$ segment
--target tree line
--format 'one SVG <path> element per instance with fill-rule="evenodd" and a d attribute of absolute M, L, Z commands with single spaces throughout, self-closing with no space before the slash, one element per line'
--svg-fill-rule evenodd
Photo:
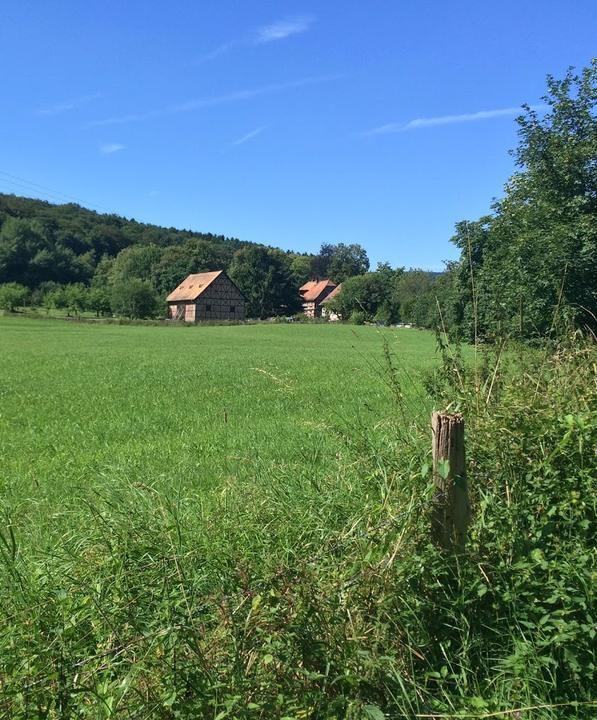
<path fill-rule="evenodd" d="M 0 195 L 0 308 L 12 310 L 26 303 L 39 307 L 64 309 L 75 314 L 87 310 L 95 311 L 98 315 L 110 313 L 132 317 L 150 317 L 163 314 L 164 299 L 188 274 L 217 269 L 225 269 L 247 296 L 247 316 L 260 318 L 298 312 L 300 308 L 298 289 L 308 278 L 328 276 L 339 282 L 368 270 L 369 262 L 366 251 L 358 244 L 324 244 L 318 254 L 295 253 L 222 236 L 143 224 L 114 215 L 99 214 L 74 204 L 56 205 L 43 201 L 9 195 Z"/>
<path fill-rule="evenodd" d="M 0 195 L 0 308 L 12 310 L 27 304 L 40 308 L 62 310 L 74 316 L 89 310 L 98 316 L 111 314 L 139 318 L 164 315 L 164 298 L 190 273 L 224 268 L 247 297 L 247 316 L 261 318 L 299 313 L 301 308 L 298 288 L 311 278 L 329 278 L 343 285 L 339 308 L 342 317 L 353 322 L 377 321 L 386 323 L 401 321 L 429 327 L 434 319 L 428 301 L 438 273 L 392 268 L 385 262 L 369 273 L 369 259 L 364 248 L 358 244 L 324 243 L 317 254 L 295 253 L 226 237 L 143 224 L 114 215 L 102 215 L 73 204 L 60 205 L 11 195 Z"/>

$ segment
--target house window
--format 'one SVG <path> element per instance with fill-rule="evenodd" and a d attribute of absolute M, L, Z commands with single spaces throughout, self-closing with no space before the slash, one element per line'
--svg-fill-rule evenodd
<path fill-rule="evenodd" d="M 205 308 L 207 313 L 211 311 L 211 304 L 206 304 Z"/>
<path fill-rule="evenodd" d="M 230 307 L 230 314 L 235 313 L 235 307 L 236 306 L 232 305 Z"/>

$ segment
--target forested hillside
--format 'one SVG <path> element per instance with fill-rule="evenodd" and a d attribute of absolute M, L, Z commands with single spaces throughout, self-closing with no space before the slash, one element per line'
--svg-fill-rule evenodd
<path fill-rule="evenodd" d="M 298 289 L 307 279 L 329 277 L 344 286 L 339 306 L 342 316 L 355 322 L 370 320 L 387 323 L 401 320 L 421 326 L 432 326 L 435 321 L 434 286 L 441 274 L 419 270 L 407 270 L 381 262 L 375 271 L 370 271 L 366 250 L 357 244 L 322 244 L 319 254 L 295 253 L 222 236 L 145 224 L 116 215 L 101 214 L 73 204 L 57 205 L 35 199 L 0 194 L 0 306 L 10 310 L 25 303 L 48 308 L 61 308 L 74 313 L 87 309 L 99 314 L 110 313 L 134 317 L 149 317 L 163 312 L 162 299 L 190 273 L 225 268 L 246 295 L 249 317 L 267 317 L 301 310 Z"/>
<path fill-rule="evenodd" d="M 296 253 L 222 236 L 145 224 L 116 215 L 99 214 L 75 204 L 55 205 L 40 200 L 0 194 L 0 308 L 13 309 L 26 303 L 37 307 L 60 308 L 75 313 L 85 310 L 135 317 L 147 317 L 163 314 L 163 298 L 189 274 L 224 268 L 246 295 L 248 317 L 267 317 L 301 311 L 298 289 L 307 279 L 329 277 L 337 283 L 343 283 L 338 309 L 343 318 L 357 323 L 367 320 L 385 323 L 403 321 L 422 326 L 433 326 L 436 317 L 434 287 L 441 274 L 417 269 L 393 268 L 387 263 L 379 263 L 376 270 L 369 272 L 369 260 L 365 249 L 358 244 L 324 243 L 318 254 Z"/>
<path fill-rule="evenodd" d="M 83 306 L 101 313 L 110 311 L 131 316 L 149 316 L 159 311 L 161 299 L 189 273 L 226 268 L 247 295 L 249 315 L 259 317 L 299 310 L 298 287 L 312 276 L 330 275 L 338 282 L 367 270 L 369 263 L 365 250 L 357 245 L 323 245 L 319 255 L 294 253 L 222 236 L 145 224 L 112 214 L 100 214 L 75 204 L 55 205 L 40 200 L 0 194 L 0 283 L 3 287 L 4 308 L 21 304 L 25 297 L 33 304 L 78 309 Z"/>
<path fill-rule="evenodd" d="M 163 248 L 201 242 L 206 253 L 213 253 L 215 259 L 227 258 L 229 262 L 234 252 L 248 243 L 218 235 L 168 228 L 142 223 L 113 214 L 101 214 L 75 204 L 56 205 L 41 200 L 0 193 L 0 280 L 21 282 L 29 287 L 34 287 L 42 282 L 50 280 L 63 283 L 79 281 L 87 282 L 91 280 L 102 257 L 116 257 L 119 252 L 133 245 L 153 245 Z"/>

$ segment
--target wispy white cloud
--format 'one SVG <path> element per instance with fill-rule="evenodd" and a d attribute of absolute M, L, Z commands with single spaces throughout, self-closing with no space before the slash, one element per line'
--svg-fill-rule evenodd
<path fill-rule="evenodd" d="M 242 145 L 247 142 L 251 140 L 259 135 L 265 130 L 267 126 L 263 126 L 247 133 L 241 137 L 231 143 L 230 143 L 229 147 L 236 147 Z"/>
<path fill-rule="evenodd" d="M 75 97 L 38 110 L 37 115 L 44 115 L 48 116 L 61 114 L 70 111 L 74 110 L 100 97 L 100 92 L 91 94 Z"/>
<path fill-rule="evenodd" d="M 290 36 L 300 34 L 307 31 L 314 21 L 313 16 L 303 16 L 283 19 L 261 27 L 256 30 L 254 38 L 254 43 L 259 44 L 268 43 L 286 38 Z"/>
<path fill-rule="evenodd" d="M 299 16 L 280 20 L 257 28 L 242 39 L 234 40 L 224 43 L 220 45 L 191 63 L 193 65 L 200 65 L 206 62 L 213 60 L 238 48 L 267 44 L 277 40 L 281 40 L 291 36 L 303 33 L 308 30 L 315 20 L 314 16 Z"/>
<path fill-rule="evenodd" d="M 323 76 L 309 77 L 283 83 L 275 83 L 256 88 L 246 89 L 227 94 L 190 100 L 183 103 L 143 112 L 111 117 L 91 122 L 90 126 L 103 126 L 141 121 L 166 116 L 189 112 L 194 110 L 247 100 L 263 95 L 273 94 L 287 90 L 331 81 L 341 78 L 340 74 Z"/>
<path fill-rule="evenodd" d="M 116 143 L 108 143 L 101 145 L 99 149 L 102 154 L 112 154 L 119 151 L 123 150 L 126 146 L 122 144 Z"/>
<path fill-rule="evenodd" d="M 419 118 L 411 120 L 405 123 L 389 123 L 361 133 L 366 136 L 383 134 L 398 133 L 413 130 L 452 124 L 456 124 L 479 121 L 507 116 L 511 117 L 521 114 L 523 111 L 522 106 L 480 111 L 469 113 L 453 115 L 448 115 L 426 118 Z M 539 110 L 545 108 L 542 105 L 532 106 L 532 109 Z"/>

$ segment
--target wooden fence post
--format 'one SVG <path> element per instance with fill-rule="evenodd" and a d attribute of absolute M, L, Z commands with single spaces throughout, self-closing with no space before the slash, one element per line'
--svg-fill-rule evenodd
<path fill-rule="evenodd" d="M 434 411 L 432 415 L 433 477 L 436 489 L 432 519 L 432 532 L 434 541 L 441 549 L 460 551 L 464 549 L 470 514 L 470 510 L 466 477 L 464 434 L 464 420 L 461 414 Z"/>

